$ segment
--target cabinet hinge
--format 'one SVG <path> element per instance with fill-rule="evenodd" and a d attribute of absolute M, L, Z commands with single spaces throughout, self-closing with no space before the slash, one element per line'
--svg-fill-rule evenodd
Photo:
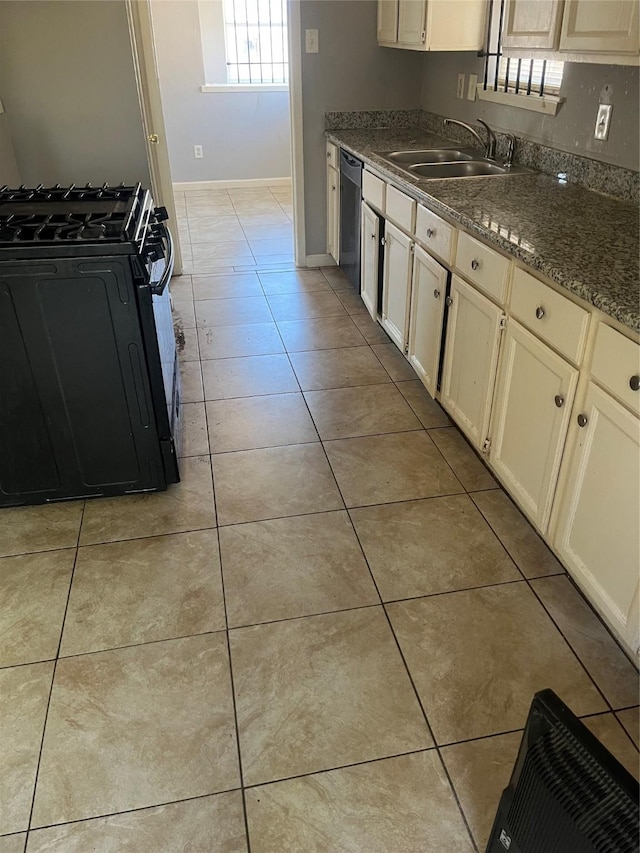
<path fill-rule="evenodd" d="M 426 32 L 424 29 L 421 33 L 421 41 L 423 44 L 426 40 Z"/>
<path fill-rule="evenodd" d="M 386 244 L 386 240 L 383 236 L 380 240 L 380 244 L 383 248 Z"/>
<path fill-rule="evenodd" d="M 486 438 L 482 446 L 482 453 L 489 453 L 491 446 L 491 438 Z"/>
<path fill-rule="evenodd" d="M 411 243 L 410 248 L 410 254 L 415 254 L 415 244 L 413 243 Z"/>
<path fill-rule="evenodd" d="M 500 318 L 499 327 L 499 329 L 503 330 L 506 326 L 507 318 L 506 314 L 502 314 Z"/>
<path fill-rule="evenodd" d="M 405 356 L 408 356 L 409 350 L 408 344 L 409 343 L 405 344 L 403 351 Z"/>

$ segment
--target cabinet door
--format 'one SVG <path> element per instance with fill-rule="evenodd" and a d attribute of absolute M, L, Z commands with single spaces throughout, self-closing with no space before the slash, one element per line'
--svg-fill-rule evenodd
<path fill-rule="evenodd" d="M 487 436 L 490 412 L 496 373 L 500 334 L 501 310 L 471 286 L 453 275 L 451 288 L 442 383 L 442 403 L 476 447 L 481 448 Z"/>
<path fill-rule="evenodd" d="M 407 338 L 409 298 L 410 291 L 412 252 L 412 239 L 388 222 L 385 229 L 383 291 L 383 299 L 381 323 L 391 338 L 401 350 L 405 353 Z"/>
<path fill-rule="evenodd" d="M 378 303 L 378 282 L 380 239 L 380 219 L 363 201 L 362 205 L 361 228 L 361 297 L 372 318 L 377 321 Z"/>
<path fill-rule="evenodd" d="M 425 26 L 426 4 L 425 0 L 399 0 L 398 7 L 398 34 L 397 39 L 399 44 L 404 45 L 421 46 L 425 40 Z"/>
<path fill-rule="evenodd" d="M 569 571 L 620 638 L 636 651 L 638 626 L 633 614 L 640 562 L 640 538 L 638 534 L 638 520 L 640 516 L 640 421 L 593 383 L 589 383 L 586 400 L 579 416 L 572 423 L 576 443 L 566 464 L 565 475 L 566 488 L 554 510 L 555 544 Z"/>
<path fill-rule="evenodd" d="M 492 427 L 491 446 L 491 461 L 496 471 L 525 512 L 542 533 L 546 532 L 579 372 L 515 321 L 510 320 L 504 337 Z"/>
<path fill-rule="evenodd" d="M 327 251 L 338 264 L 339 261 L 339 172 L 330 165 L 327 170 Z"/>
<path fill-rule="evenodd" d="M 378 0 L 377 39 L 379 43 L 397 43 L 398 18 L 398 0 Z"/>
<path fill-rule="evenodd" d="M 563 3 L 559 0 L 507 0 L 502 43 L 505 48 L 524 48 L 547 49 L 551 50 L 557 48 L 562 14 Z"/>
<path fill-rule="evenodd" d="M 609 53 L 622 53 L 637 54 L 639 49 L 638 14 L 638 0 L 568 0 L 565 4 L 560 41 L 560 51 L 589 51 Z"/>
<path fill-rule="evenodd" d="M 441 343 L 442 325 L 448 272 L 421 248 L 416 246 L 414 252 L 409 330 L 409 345 L 408 356 L 416 372 L 431 395 L 434 396 L 436 392 Z"/>

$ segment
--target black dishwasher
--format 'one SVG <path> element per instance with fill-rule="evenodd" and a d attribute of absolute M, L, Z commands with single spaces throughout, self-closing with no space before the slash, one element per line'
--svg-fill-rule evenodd
<path fill-rule="evenodd" d="M 356 290 L 360 292 L 360 238 L 362 169 L 364 164 L 359 159 L 341 149 L 340 154 L 340 247 L 339 264 Z"/>

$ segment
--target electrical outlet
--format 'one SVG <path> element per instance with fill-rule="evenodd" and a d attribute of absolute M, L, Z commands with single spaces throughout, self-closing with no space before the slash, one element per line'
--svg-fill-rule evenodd
<path fill-rule="evenodd" d="M 459 74 L 457 80 L 457 88 L 456 97 L 459 99 L 463 99 L 464 95 L 465 81 L 465 74 Z"/>
<path fill-rule="evenodd" d="M 197 159 L 202 159 L 203 157 L 203 146 L 201 145 L 194 145 L 194 158 Z"/>
<path fill-rule="evenodd" d="M 469 76 L 467 94 L 467 100 L 472 101 L 476 101 L 477 89 L 477 84 L 478 78 L 476 74 L 470 74 Z"/>
<path fill-rule="evenodd" d="M 612 109 L 612 105 L 608 104 L 600 104 L 598 110 L 594 134 L 594 138 L 600 140 L 606 140 L 608 136 Z"/>
<path fill-rule="evenodd" d="M 319 53 L 318 34 L 318 29 L 305 29 L 305 47 L 306 53 Z"/>

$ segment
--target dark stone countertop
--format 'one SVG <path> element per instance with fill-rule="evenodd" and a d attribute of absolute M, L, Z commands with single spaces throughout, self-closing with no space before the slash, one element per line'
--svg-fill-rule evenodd
<path fill-rule="evenodd" d="M 453 147 L 460 144 L 417 129 L 363 129 L 326 131 L 328 140 L 359 157 L 379 171 L 387 173 L 398 187 L 431 209 L 506 252 L 634 331 L 640 332 L 639 211 L 637 206 L 557 179 L 547 174 L 537 173 L 501 177 L 448 180 L 413 179 L 384 160 L 376 153 L 404 148 Z"/>

